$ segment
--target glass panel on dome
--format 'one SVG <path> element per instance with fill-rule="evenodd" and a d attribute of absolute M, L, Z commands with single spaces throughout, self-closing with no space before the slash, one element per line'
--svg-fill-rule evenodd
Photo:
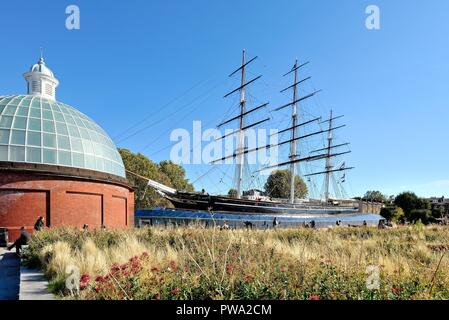
<path fill-rule="evenodd" d="M 42 104 L 42 109 L 46 110 L 48 110 L 46 111 L 51 110 L 49 103 L 46 101 L 45 100 Z"/>
<path fill-rule="evenodd" d="M 8 146 L 4 146 L 0 145 L 0 161 L 8 161 Z"/>
<path fill-rule="evenodd" d="M 32 105 L 32 108 L 39 108 L 40 110 L 40 102 L 38 98 L 34 98 L 36 99 L 33 99 L 32 103 L 31 107 Z"/>
<path fill-rule="evenodd" d="M 56 148 L 56 135 L 52 134 L 44 133 L 43 136 L 43 145 L 46 147 Z"/>
<path fill-rule="evenodd" d="M 102 158 L 100 158 L 96 157 L 96 166 L 97 170 L 102 171 L 104 170 L 104 162 Z"/>
<path fill-rule="evenodd" d="M 9 103 L 12 105 L 13 105 L 17 106 L 20 102 L 22 99 L 22 97 L 16 97 Z"/>
<path fill-rule="evenodd" d="M 5 107 L 6 106 L 0 105 L 0 115 L 2 113 Z"/>
<path fill-rule="evenodd" d="M 55 133 L 55 126 L 53 121 L 45 120 L 43 120 L 43 130 L 44 132 Z"/>
<path fill-rule="evenodd" d="M 28 129 L 31 130 L 40 131 L 41 129 L 41 121 L 40 119 L 30 118 L 29 119 Z"/>
<path fill-rule="evenodd" d="M 54 113 L 55 112 L 60 112 L 60 109 L 57 103 L 51 103 L 51 107 Z"/>
<path fill-rule="evenodd" d="M 41 118 L 41 110 L 39 109 L 31 108 L 30 111 L 30 117 Z"/>
<path fill-rule="evenodd" d="M 96 164 L 95 157 L 90 155 L 85 155 L 85 164 L 87 168 L 94 170 L 96 169 Z"/>
<path fill-rule="evenodd" d="M 42 115 L 43 119 L 52 120 L 53 120 L 53 116 L 51 111 L 47 110 L 43 110 L 42 113 Z"/>
<path fill-rule="evenodd" d="M 78 127 L 84 128 L 85 127 L 83 122 L 82 121 L 79 117 L 74 117 L 74 119 Z"/>
<path fill-rule="evenodd" d="M 4 144 L 8 145 L 9 144 L 10 130 L 8 130 L 0 129 L 0 144 Z"/>
<path fill-rule="evenodd" d="M 26 129 L 27 122 L 27 118 L 23 117 L 18 117 L 16 116 L 14 120 L 14 123 L 13 128 L 18 129 Z"/>
<path fill-rule="evenodd" d="M 27 147 L 26 154 L 26 158 L 28 162 L 32 162 L 41 163 L 41 150 L 42 149 L 38 148 Z"/>
<path fill-rule="evenodd" d="M 38 132 L 29 131 L 27 134 L 27 145 L 37 146 L 41 146 L 41 134 L 42 133 Z"/>
<path fill-rule="evenodd" d="M 27 117 L 29 112 L 29 108 L 27 107 L 20 106 L 17 111 L 16 115 L 23 116 Z"/>
<path fill-rule="evenodd" d="M 112 168 L 112 164 L 111 161 L 105 159 L 104 162 L 104 170 L 107 172 L 111 172 Z"/>
<path fill-rule="evenodd" d="M 21 102 L 20 106 L 29 107 L 31 102 L 31 98 L 26 98 Z"/>
<path fill-rule="evenodd" d="M 68 125 L 68 127 L 70 135 L 71 136 L 80 138 L 80 135 L 76 126 L 70 125 Z"/>
<path fill-rule="evenodd" d="M 78 167 L 84 167 L 84 158 L 83 154 L 74 152 L 73 154 L 72 152 L 73 160 L 73 166 Z"/>
<path fill-rule="evenodd" d="M 17 107 L 18 106 L 7 105 L 2 114 L 5 115 L 14 115 L 16 111 Z"/>
<path fill-rule="evenodd" d="M 73 120 L 72 116 L 68 115 L 65 115 L 65 117 L 67 124 L 72 125 L 76 125 L 75 121 Z"/>
<path fill-rule="evenodd" d="M 25 147 L 22 147 L 10 146 L 10 153 L 9 157 L 10 161 L 25 161 Z"/>
<path fill-rule="evenodd" d="M 94 154 L 94 150 L 92 146 L 92 143 L 90 141 L 86 140 L 82 140 L 84 152 L 90 154 Z"/>
<path fill-rule="evenodd" d="M 71 153 L 66 151 L 58 151 L 58 163 L 61 165 L 65 165 L 70 166 L 71 164 Z"/>
<path fill-rule="evenodd" d="M 53 112 L 54 117 L 56 121 L 65 122 L 65 120 L 62 114 L 63 113 L 57 112 Z"/>
<path fill-rule="evenodd" d="M 56 151 L 54 150 L 48 149 L 44 149 L 43 152 L 43 161 L 44 163 L 53 164 L 57 164 L 56 153 Z"/>
<path fill-rule="evenodd" d="M 58 149 L 61 149 L 70 150 L 70 142 L 68 137 L 66 136 L 62 136 L 58 135 L 57 137 L 58 145 Z"/>
<path fill-rule="evenodd" d="M 11 144 L 24 145 L 25 145 L 25 131 L 13 130 L 12 131 L 11 140 Z"/>
<path fill-rule="evenodd" d="M 71 137 L 71 143 L 72 151 L 74 151 L 83 152 L 83 148 L 82 144 L 81 139 Z"/>
<path fill-rule="evenodd" d="M 68 135 L 68 131 L 66 125 L 64 123 L 56 122 L 57 133 L 59 134 Z"/>
<path fill-rule="evenodd" d="M 6 128 L 10 129 L 12 125 L 12 123 L 13 117 L 9 116 L 1 116 L 0 123 L 0 127 Z"/>
<path fill-rule="evenodd" d="M 80 134 L 83 139 L 90 140 L 90 136 L 87 129 L 83 128 L 79 128 Z"/>

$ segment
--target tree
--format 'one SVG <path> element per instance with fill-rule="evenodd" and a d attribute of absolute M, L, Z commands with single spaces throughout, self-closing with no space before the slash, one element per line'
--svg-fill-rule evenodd
<path fill-rule="evenodd" d="M 401 208 L 394 205 L 388 205 L 381 209 L 380 214 L 383 217 L 387 220 L 397 222 L 403 219 L 404 215 L 404 211 Z"/>
<path fill-rule="evenodd" d="M 267 195 L 276 198 L 290 198 L 290 182 L 291 176 L 289 170 L 276 170 L 270 174 L 264 186 L 265 191 Z M 303 198 L 307 196 L 308 192 L 307 187 L 305 183 L 299 176 L 295 176 L 295 198 Z"/>
<path fill-rule="evenodd" d="M 412 192 L 403 192 L 396 197 L 394 203 L 397 206 L 403 209 L 405 218 L 409 221 L 414 222 L 420 220 L 424 223 L 428 222 L 431 216 L 430 203 L 428 200 L 420 198 Z"/>
<path fill-rule="evenodd" d="M 172 187 L 178 190 L 188 192 L 194 192 L 194 186 L 187 181 L 189 180 L 185 178 L 185 169 L 180 166 L 170 161 L 165 160 L 160 162 L 159 167 L 162 173 L 163 173 L 170 179 Z"/>
<path fill-rule="evenodd" d="M 144 155 L 140 153 L 135 154 L 127 149 L 118 149 L 119 152 L 122 158 L 126 169 L 130 171 L 168 186 L 182 190 L 193 191 L 193 187 L 185 177 L 185 172 L 183 168 L 169 161 L 162 161 L 159 165 L 149 159 Z M 172 206 L 170 202 L 159 195 L 155 190 L 150 187 L 147 187 L 147 181 L 131 174 L 127 173 L 127 180 L 134 186 L 135 202 L 135 208 L 149 208 L 157 206 Z"/>
<path fill-rule="evenodd" d="M 384 203 L 388 201 L 387 200 L 386 196 L 379 191 L 367 191 L 364 196 L 363 199 L 369 201 L 380 202 Z"/>
<path fill-rule="evenodd" d="M 235 189 L 230 189 L 228 192 L 228 196 L 231 198 L 236 198 L 237 196 L 237 190 Z"/>

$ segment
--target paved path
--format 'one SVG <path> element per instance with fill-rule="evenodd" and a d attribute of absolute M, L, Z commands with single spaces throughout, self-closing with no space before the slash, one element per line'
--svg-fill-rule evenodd
<path fill-rule="evenodd" d="M 10 252 L 3 248 L 0 248 L 0 300 L 54 300 L 54 296 L 48 292 L 47 287 L 48 283 L 43 274 L 40 270 L 32 270 L 22 266 L 20 266 L 20 260 L 16 255 L 14 250 Z"/>
<path fill-rule="evenodd" d="M 20 259 L 16 255 L 14 250 L 9 252 L 3 248 L 0 248 L 0 300 L 16 300 L 19 298 L 20 276 Z"/>

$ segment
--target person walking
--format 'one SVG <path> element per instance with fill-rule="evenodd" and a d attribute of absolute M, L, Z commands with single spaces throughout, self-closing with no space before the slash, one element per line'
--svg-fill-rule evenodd
<path fill-rule="evenodd" d="M 40 215 L 34 225 L 34 230 L 36 231 L 40 231 L 44 228 L 45 224 L 44 218 L 41 216 Z"/>
<path fill-rule="evenodd" d="M 274 217 L 273 222 L 273 229 L 276 229 L 279 224 L 279 220 L 278 222 L 277 217 Z"/>
<path fill-rule="evenodd" d="M 24 226 L 23 225 L 20 229 L 20 234 L 19 238 L 16 239 L 14 243 L 7 248 L 8 250 L 9 251 L 13 249 L 15 246 L 16 250 L 16 254 L 20 257 L 22 246 L 28 244 L 28 243 L 30 239 L 30 234 L 26 231 Z"/>

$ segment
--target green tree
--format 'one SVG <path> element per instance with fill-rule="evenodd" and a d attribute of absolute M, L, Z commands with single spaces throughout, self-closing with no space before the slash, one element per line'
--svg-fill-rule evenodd
<path fill-rule="evenodd" d="M 176 189 L 182 191 L 191 192 L 195 191 L 193 185 L 189 183 L 185 176 L 185 172 L 184 168 L 170 161 L 165 160 L 160 162 L 159 167 L 162 173 L 163 173 L 169 178 L 171 182 L 171 186 Z"/>
<path fill-rule="evenodd" d="M 396 197 L 394 203 L 397 206 L 403 209 L 405 218 L 411 222 L 415 222 L 419 220 L 426 224 L 429 220 L 429 217 L 431 217 L 430 203 L 428 200 L 420 198 L 413 192 L 403 192 Z"/>
<path fill-rule="evenodd" d="M 236 198 L 237 196 L 237 190 L 232 188 L 232 190 L 231 188 L 228 192 L 228 196 L 231 198 Z"/>
<path fill-rule="evenodd" d="M 392 221 L 397 222 L 403 220 L 404 216 L 404 212 L 401 208 L 394 205 L 388 205 L 381 209 L 380 214 L 383 217 L 389 221 Z"/>
<path fill-rule="evenodd" d="M 386 196 L 379 191 L 367 191 L 364 196 L 363 199 L 369 201 L 380 202 L 384 203 L 388 201 L 387 200 Z"/>
<path fill-rule="evenodd" d="M 168 186 L 182 190 L 193 191 L 193 186 L 185 178 L 185 172 L 183 168 L 169 161 L 162 161 L 159 165 L 152 161 L 144 155 L 140 153 L 136 154 L 127 149 L 118 149 L 118 150 L 122 157 L 125 167 L 125 169 Z M 147 187 L 147 182 L 145 179 L 139 178 L 127 172 L 127 179 L 135 189 L 135 208 L 149 208 L 157 206 L 165 206 L 170 207 L 172 206 L 170 202 L 159 195 L 155 190 L 150 187 Z"/>
<path fill-rule="evenodd" d="M 290 174 L 289 170 L 276 170 L 270 174 L 264 186 L 265 191 L 270 197 L 277 198 L 290 198 Z M 295 176 L 295 198 L 305 198 L 308 193 L 307 187 L 305 183 L 299 176 Z"/>

